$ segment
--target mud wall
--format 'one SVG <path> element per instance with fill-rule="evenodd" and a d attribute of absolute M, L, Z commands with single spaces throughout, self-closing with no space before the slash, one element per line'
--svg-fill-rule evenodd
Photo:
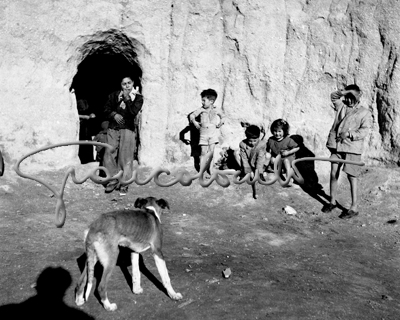
<path fill-rule="evenodd" d="M 328 154 L 324 145 L 333 117 L 329 97 L 332 91 L 355 82 L 364 90 L 363 101 L 372 111 L 374 122 L 371 133 L 366 142 L 365 162 L 376 165 L 399 164 L 400 143 L 398 47 L 400 43 L 399 2 L 394 0 L 193 0 L 96 0 L 78 1 L 5 0 L 0 3 L 1 60 L 0 67 L 0 95 L 2 102 L 0 110 L 0 147 L 3 151 L 8 166 L 24 154 L 43 146 L 77 139 L 79 123 L 74 92 L 69 89 L 80 62 L 96 49 L 88 50 L 88 44 L 98 41 L 123 50 L 124 46 L 118 39 L 130 39 L 129 47 L 137 53 L 135 58 L 143 73 L 142 84 L 145 103 L 143 108 L 140 159 L 142 164 L 154 167 L 160 165 L 179 166 L 192 164 L 189 147 L 179 140 L 179 134 L 187 125 L 187 114 L 200 106 L 200 92 L 207 88 L 215 88 L 219 94 L 216 104 L 224 109 L 227 119 L 221 130 L 221 145 L 236 148 L 243 137 L 242 121 L 268 126 L 275 118 L 284 117 L 291 125 L 291 132 L 304 136 L 306 146 L 320 157 Z M 78 162 L 76 147 L 65 147 L 46 152 L 29 160 L 26 167 L 33 171 L 51 167 L 57 168 Z"/>

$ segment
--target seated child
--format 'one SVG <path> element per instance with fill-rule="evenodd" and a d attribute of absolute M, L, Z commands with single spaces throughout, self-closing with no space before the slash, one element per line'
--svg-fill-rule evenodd
<path fill-rule="evenodd" d="M 271 154 L 271 164 L 274 164 L 276 160 L 276 157 L 280 154 L 283 161 L 286 172 L 287 174 L 291 166 L 292 161 L 295 160 L 295 153 L 300 149 L 298 145 L 289 135 L 289 126 L 288 122 L 282 119 L 276 119 L 271 125 L 270 131 L 274 135 L 268 139 L 267 145 L 267 149 Z"/>
<path fill-rule="evenodd" d="M 218 129 L 224 124 L 224 119 L 221 111 L 217 110 L 214 103 L 217 98 L 217 92 L 212 89 L 208 89 L 201 92 L 202 103 L 202 107 L 195 110 L 189 116 L 189 120 L 200 132 L 199 145 L 201 148 L 201 153 L 200 164 L 204 160 L 204 156 L 209 152 L 214 152 L 215 145 L 219 142 L 219 133 Z M 195 119 L 199 116 L 199 122 Z"/>
<path fill-rule="evenodd" d="M 241 166 L 243 175 L 250 173 L 253 179 L 255 171 L 257 168 L 259 173 L 261 177 L 265 170 L 265 168 L 269 163 L 271 155 L 266 151 L 266 144 L 265 140 L 260 140 L 260 135 L 261 131 L 259 127 L 254 125 L 249 125 L 245 131 L 246 139 L 240 142 L 239 147 L 239 152 L 235 153 L 235 157 L 239 165 Z"/>

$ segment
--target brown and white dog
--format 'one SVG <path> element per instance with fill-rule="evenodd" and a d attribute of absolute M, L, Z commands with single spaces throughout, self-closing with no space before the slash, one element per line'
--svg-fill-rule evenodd
<path fill-rule="evenodd" d="M 160 216 L 165 208 L 169 209 L 169 204 L 165 200 L 152 197 L 138 198 L 135 202 L 134 207 L 139 209 L 110 212 L 102 215 L 92 223 L 86 232 L 85 243 L 87 258 L 86 266 L 83 271 L 76 288 L 75 302 L 79 306 L 85 303 L 88 299 L 93 285 L 94 267 L 98 259 L 104 268 L 101 280 L 98 289 L 99 295 L 105 309 L 109 311 L 113 311 L 117 309 L 117 305 L 109 301 L 107 295 L 107 283 L 116 264 L 119 252 L 118 246 L 124 246 L 131 249 L 133 293 L 140 294 L 143 290 L 140 285 L 139 254 L 150 248 L 153 254 L 157 268 L 162 280 L 162 282 L 170 298 L 174 300 L 178 300 L 182 299 L 182 294 L 175 292 L 171 285 L 165 261 L 161 250 L 162 244 L 162 232 Z"/>

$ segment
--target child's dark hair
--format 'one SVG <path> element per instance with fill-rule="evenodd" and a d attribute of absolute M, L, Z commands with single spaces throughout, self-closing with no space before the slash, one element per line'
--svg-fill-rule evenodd
<path fill-rule="evenodd" d="M 255 125 L 250 125 L 246 128 L 245 133 L 246 137 L 249 139 L 258 139 L 260 137 L 260 133 L 261 131 L 259 127 Z"/>
<path fill-rule="evenodd" d="M 210 100 L 214 100 L 214 102 L 217 98 L 217 96 L 218 96 L 216 91 L 212 89 L 206 89 L 201 92 L 201 97 L 203 98 L 205 97 Z"/>
<path fill-rule="evenodd" d="M 277 129 L 282 129 L 283 132 L 285 137 L 288 135 L 289 135 L 289 123 L 286 121 L 282 119 L 278 119 L 272 122 L 270 129 L 271 133 L 272 133 Z"/>

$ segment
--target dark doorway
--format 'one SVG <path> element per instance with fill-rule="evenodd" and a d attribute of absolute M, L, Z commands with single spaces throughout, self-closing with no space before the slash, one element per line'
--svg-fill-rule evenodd
<path fill-rule="evenodd" d="M 121 53 L 121 48 L 111 46 L 107 40 L 102 43 L 96 42 L 95 49 L 90 52 L 83 61 L 79 64 L 77 73 L 73 79 L 71 90 L 74 89 L 77 101 L 78 111 L 80 118 L 80 129 L 79 140 L 92 140 L 93 137 L 99 134 L 105 134 L 105 130 L 107 123 L 103 113 L 103 108 L 110 93 L 121 89 L 121 81 L 123 77 L 130 75 L 141 92 L 141 83 L 142 71 L 135 61 L 136 55 L 133 51 Z M 89 145 L 80 146 L 78 155 L 82 164 L 95 161 L 100 161 L 100 159 L 94 159 L 93 151 L 93 147 Z M 135 159 L 137 159 L 138 146 L 140 142 L 139 135 L 139 121 L 137 121 L 137 145 Z M 89 117 L 92 113 L 96 117 Z"/>

